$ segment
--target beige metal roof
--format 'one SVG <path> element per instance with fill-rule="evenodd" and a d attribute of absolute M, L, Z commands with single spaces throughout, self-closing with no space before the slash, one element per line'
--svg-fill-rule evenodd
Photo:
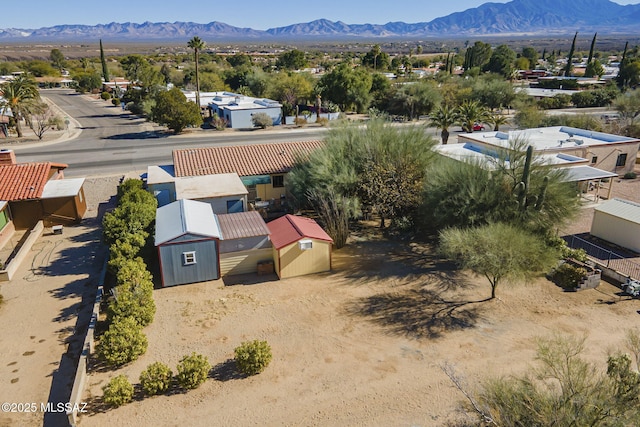
<path fill-rule="evenodd" d="M 248 192 L 237 173 L 224 173 L 226 174 L 206 175 L 202 176 L 184 177 L 175 178 L 176 199 L 198 199 L 222 197 L 238 195 L 246 195 Z"/>
<path fill-rule="evenodd" d="M 605 213 L 640 225 L 640 204 L 621 199 L 614 198 L 596 207 L 594 211 Z"/>
<path fill-rule="evenodd" d="M 270 232 L 262 216 L 256 211 L 243 212 L 227 214 L 221 214 L 217 215 L 218 220 L 220 227 L 223 240 L 237 239 L 246 237 L 263 236 L 269 235 Z"/>
<path fill-rule="evenodd" d="M 72 197 L 77 196 L 84 183 L 85 178 L 77 178 L 73 179 L 50 180 L 45 184 L 41 199 L 47 199 L 63 197 Z"/>
<path fill-rule="evenodd" d="M 210 204 L 191 200 L 179 200 L 168 205 L 158 208 L 156 212 L 156 221 L 155 244 L 157 246 L 186 234 L 192 234 L 201 236 L 205 238 L 220 238 L 221 236 L 219 225 Z"/>

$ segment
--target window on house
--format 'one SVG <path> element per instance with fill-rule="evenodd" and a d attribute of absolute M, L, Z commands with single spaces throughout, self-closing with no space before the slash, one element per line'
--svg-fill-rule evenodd
<path fill-rule="evenodd" d="M 312 240 L 310 240 L 304 239 L 306 240 L 301 240 L 298 242 L 300 250 L 311 250 L 313 246 L 313 244 Z"/>
<path fill-rule="evenodd" d="M 194 251 L 190 251 L 186 252 L 183 252 L 183 264 L 186 265 L 191 265 L 196 264 L 196 252 Z"/>
<path fill-rule="evenodd" d="M 626 165 L 627 159 L 627 153 L 622 153 L 618 155 L 618 156 L 616 164 L 616 167 L 622 167 Z"/>
<path fill-rule="evenodd" d="M 280 188 L 284 187 L 284 175 L 278 175 L 272 177 L 272 186 L 275 188 Z"/>
<path fill-rule="evenodd" d="M 597 156 L 593 156 L 591 160 L 592 165 L 593 164 L 597 163 L 598 158 Z"/>

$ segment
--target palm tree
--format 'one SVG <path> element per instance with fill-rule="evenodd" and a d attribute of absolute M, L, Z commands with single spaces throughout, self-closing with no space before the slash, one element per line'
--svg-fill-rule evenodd
<path fill-rule="evenodd" d="M 457 115 L 456 110 L 445 104 L 440 106 L 435 110 L 431 116 L 430 126 L 436 127 L 441 130 L 441 134 L 442 144 L 447 144 L 449 135 L 449 131 L 448 128 L 456 123 L 458 119 Z"/>
<path fill-rule="evenodd" d="M 194 49 L 195 68 L 196 84 L 196 103 L 198 106 L 198 108 L 201 108 L 200 103 L 200 96 L 199 73 L 199 51 L 205 48 L 206 45 L 204 41 L 199 38 L 198 36 L 194 36 L 188 43 L 188 47 Z"/>
<path fill-rule="evenodd" d="M 509 121 L 508 116 L 497 113 L 491 113 L 487 115 L 486 119 L 486 123 L 493 125 L 493 130 L 495 131 L 499 131 L 499 126 L 502 125 L 507 124 Z"/>
<path fill-rule="evenodd" d="M 0 85 L 0 93 L 3 99 L 0 102 L 1 109 L 10 109 L 13 115 L 17 134 L 19 138 L 23 136 L 20 122 L 23 118 L 27 119 L 33 109 L 39 104 L 40 98 L 36 81 L 30 76 L 23 74 Z"/>
<path fill-rule="evenodd" d="M 469 133 L 473 132 L 473 127 L 474 123 L 480 123 L 487 119 L 487 110 L 477 101 L 472 101 L 466 100 L 457 109 L 458 122 L 464 131 Z"/>

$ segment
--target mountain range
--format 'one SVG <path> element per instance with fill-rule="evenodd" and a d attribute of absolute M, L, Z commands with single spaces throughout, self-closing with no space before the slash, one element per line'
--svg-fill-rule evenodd
<path fill-rule="evenodd" d="M 608 0 L 513 0 L 507 3 L 486 3 L 478 7 L 455 13 L 426 22 L 411 23 L 391 22 L 384 24 L 347 24 L 341 21 L 335 22 L 323 19 L 264 30 L 236 27 L 220 22 L 202 24 L 190 22 L 134 23 L 114 23 L 95 25 L 60 25 L 37 29 L 18 29 L 14 28 L 0 29 L 0 40 L 11 41 L 71 40 L 94 40 L 98 39 L 130 41 L 153 40 L 186 40 L 196 35 L 206 40 L 259 40 L 367 38 L 418 38 L 459 37 L 489 35 L 533 35 L 570 34 L 577 31 L 596 32 L 603 34 L 634 34 L 640 31 L 640 4 L 621 5 Z"/>

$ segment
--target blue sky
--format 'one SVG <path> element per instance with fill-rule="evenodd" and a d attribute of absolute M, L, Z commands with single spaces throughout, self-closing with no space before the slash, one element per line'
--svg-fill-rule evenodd
<path fill-rule="evenodd" d="M 235 26 L 263 29 L 310 21 L 321 18 L 353 24 L 369 23 L 382 24 L 392 21 L 403 21 L 408 23 L 429 21 L 436 18 L 478 6 L 488 1 L 479 0 L 317 0 L 284 1 L 280 0 L 238 0 L 227 2 L 217 2 L 182 0 L 157 0 L 153 2 L 114 0 L 101 2 L 94 0 L 67 0 L 53 3 L 49 0 L 28 0 L 28 11 L 20 0 L 3 1 L 0 28 L 15 28 L 32 29 L 63 24 L 82 24 L 91 25 L 114 22 L 161 22 L 190 21 L 200 23 L 219 21 Z M 620 4 L 637 4 L 640 0 L 613 0 Z M 509 0 L 492 0 L 498 3 L 507 3 Z"/>

